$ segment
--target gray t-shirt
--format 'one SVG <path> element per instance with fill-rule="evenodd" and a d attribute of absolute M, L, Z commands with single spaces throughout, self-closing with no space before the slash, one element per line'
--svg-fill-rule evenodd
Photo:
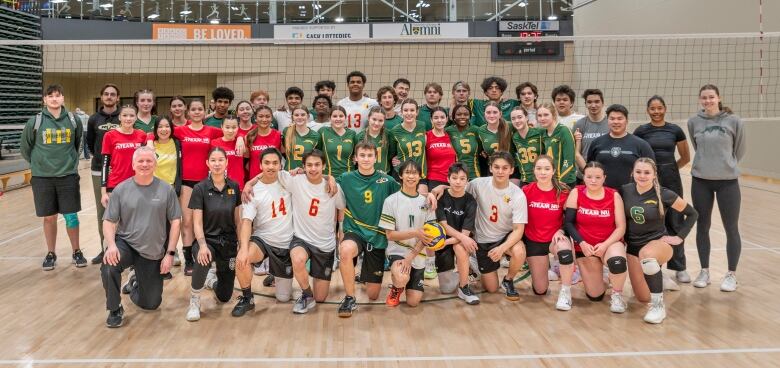
<path fill-rule="evenodd" d="M 103 219 L 117 224 L 117 236 L 124 240 L 143 257 L 150 260 L 158 260 L 163 258 L 167 245 L 165 241 L 167 237 L 167 223 L 181 217 L 182 213 L 176 193 L 172 186 L 155 177 L 150 185 L 138 185 L 133 178 L 127 179 L 114 188 L 110 196 L 108 207 L 105 212 Z"/>
<path fill-rule="evenodd" d="M 597 122 L 591 121 L 587 115 L 577 121 L 572 128 L 572 133 L 576 132 L 578 128 L 582 135 L 581 148 L 580 153 L 585 156 L 593 140 L 601 136 L 609 133 L 608 118 L 605 116 L 601 121 Z"/>

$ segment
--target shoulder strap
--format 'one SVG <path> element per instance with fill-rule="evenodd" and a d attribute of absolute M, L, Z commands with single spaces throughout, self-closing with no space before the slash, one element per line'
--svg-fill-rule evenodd
<path fill-rule="evenodd" d="M 75 120 L 74 116 L 72 112 L 68 112 L 68 116 L 71 123 L 74 129 L 74 133 L 77 126 L 77 124 Z"/>
<path fill-rule="evenodd" d="M 37 113 L 35 117 L 34 130 L 33 134 L 37 134 L 38 129 L 39 129 L 42 122 L 42 113 L 40 112 L 38 113 Z"/>

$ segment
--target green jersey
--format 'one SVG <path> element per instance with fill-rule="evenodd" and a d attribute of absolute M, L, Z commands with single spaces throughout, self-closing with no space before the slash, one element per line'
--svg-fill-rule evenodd
<path fill-rule="evenodd" d="M 431 117 L 432 109 L 425 104 L 422 104 L 419 109 L 418 117 L 417 119 L 425 124 L 426 131 L 432 130 L 432 126 Z M 445 110 L 447 111 L 447 116 L 449 116 L 449 110 L 445 106 Z"/>
<path fill-rule="evenodd" d="M 133 128 L 141 130 L 146 133 L 152 133 L 154 130 L 154 126 L 158 118 L 157 116 L 152 115 L 151 119 L 148 124 L 145 122 L 139 119 L 136 120 L 134 124 Z"/>
<path fill-rule="evenodd" d="M 376 137 L 372 136 L 368 133 L 368 129 L 358 133 L 356 143 L 365 140 L 367 134 L 369 139 L 377 148 L 377 160 L 374 166 L 375 169 L 383 173 L 389 174 L 391 169 L 391 160 L 396 154 L 395 145 L 391 134 L 385 129 L 384 143 L 381 135 Z"/>
<path fill-rule="evenodd" d="M 392 118 L 387 118 L 385 121 L 384 127 L 386 131 L 388 131 L 396 126 L 400 125 L 403 121 L 402 117 L 398 114 L 397 114 Z"/>
<path fill-rule="evenodd" d="M 481 147 L 488 157 L 499 149 L 499 137 L 497 132 L 493 132 L 488 129 L 487 124 L 476 129 L 477 134 L 480 141 Z"/>
<path fill-rule="evenodd" d="M 217 118 L 216 115 L 212 115 L 212 116 L 207 118 L 204 122 L 204 124 L 210 126 L 218 128 L 222 129 L 221 128 L 222 124 L 224 120 L 224 117 L 220 118 Z"/>
<path fill-rule="evenodd" d="M 411 132 L 405 129 L 403 125 L 399 125 L 393 128 L 390 132 L 395 142 L 395 148 L 397 153 L 398 159 L 402 162 L 408 159 L 416 161 L 422 168 L 421 178 L 425 178 L 427 173 L 425 160 L 426 134 L 423 123 L 417 120 L 415 127 Z"/>
<path fill-rule="evenodd" d="M 354 147 L 357 143 L 355 132 L 350 129 L 346 129 L 343 135 L 339 135 L 330 127 L 324 127 L 319 130 L 319 134 L 321 138 L 319 146 L 320 146 L 325 155 L 326 165 L 324 173 L 334 177 L 340 177 L 342 173 L 352 171 L 353 169 L 353 155 Z"/>
<path fill-rule="evenodd" d="M 571 130 L 562 124 L 558 123 L 553 131 L 552 135 L 548 135 L 547 131 L 543 130 L 542 135 L 544 143 L 544 149 L 545 153 L 553 158 L 553 162 L 559 181 L 572 186 L 576 183 L 575 156 L 575 143 Z"/>
<path fill-rule="evenodd" d="M 297 131 L 294 131 L 293 143 L 288 148 L 286 145 L 286 139 L 285 139 L 288 129 L 295 129 L 292 125 L 284 130 L 282 137 L 282 142 L 285 143 L 285 147 L 286 161 L 285 170 L 291 170 L 303 166 L 303 155 L 319 147 L 320 137 L 314 130 L 309 129 L 308 133 L 302 136 Z"/>
<path fill-rule="evenodd" d="M 490 101 L 488 100 L 471 99 L 469 102 L 469 106 L 472 110 L 472 114 L 471 125 L 481 126 L 485 125 L 484 114 L 485 108 Z M 520 104 L 518 100 L 512 99 L 509 99 L 499 102 L 499 108 L 505 121 L 510 122 L 511 120 L 511 111 Z"/>
<path fill-rule="evenodd" d="M 512 138 L 513 144 L 513 150 L 515 154 L 516 163 L 521 182 L 528 183 L 536 181 L 534 174 L 534 163 L 539 154 L 544 153 L 543 146 L 543 130 L 536 128 L 529 128 L 525 137 L 521 137 L 519 133 L 515 132 Z"/>
<path fill-rule="evenodd" d="M 390 176 L 377 170 L 370 176 L 361 175 L 358 170 L 342 174 L 337 180 L 343 192 L 346 204 L 344 212 L 343 231 L 357 234 L 374 248 L 383 249 L 387 248 L 387 240 L 384 231 L 378 226 L 385 199 L 400 189 L 400 185 Z"/>
<path fill-rule="evenodd" d="M 473 126 L 467 126 L 462 132 L 455 126 L 449 126 L 444 130 L 449 134 L 452 146 L 455 151 L 457 156 L 457 160 L 465 164 L 469 170 L 468 175 L 469 180 L 480 176 L 479 163 L 479 154 L 481 150 L 480 142 L 476 130 Z"/>

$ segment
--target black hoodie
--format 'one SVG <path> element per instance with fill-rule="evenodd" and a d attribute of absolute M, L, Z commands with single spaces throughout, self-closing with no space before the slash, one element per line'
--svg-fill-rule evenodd
<path fill-rule="evenodd" d="M 87 128 L 86 143 L 90 151 L 93 155 L 91 163 L 91 170 L 94 172 L 101 172 L 103 164 L 102 147 L 102 143 L 105 133 L 118 127 L 119 125 L 119 108 L 111 114 L 106 114 L 101 107 L 97 113 L 92 115 L 89 119 Z"/>

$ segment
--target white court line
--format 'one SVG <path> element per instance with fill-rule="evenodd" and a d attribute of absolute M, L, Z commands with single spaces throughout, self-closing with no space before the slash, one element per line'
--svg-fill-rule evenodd
<path fill-rule="evenodd" d="M 731 349 L 701 349 L 679 350 L 606 352 L 535 354 L 499 355 L 459 356 L 411 356 L 357 357 L 338 357 L 306 358 L 302 357 L 270 358 L 128 358 L 94 359 L 87 358 L 75 359 L 34 359 L 0 360 L 0 365 L 63 364 L 179 364 L 202 363 L 354 363 L 377 362 L 393 362 L 406 361 L 410 362 L 433 361 L 482 361 L 515 360 L 556 359 L 589 358 L 610 358 L 654 356 L 706 355 L 727 354 L 747 354 L 780 353 L 780 348 L 735 348 Z"/>
<path fill-rule="evenodd" d="M 748 240 L 743 238 L 742 236 L 741 241 L 744 243 L 760 248 L 764 249 L 777 254 L 780 254 L 780 250 L 779 250 L 764 246 Z M 726 235 L 724 231 L 719 229 L 713 228 L 711 228 L 711 231 L 714 231 L 719 233 L 725 236 Z"/>
<path fill-rule="evenodd" d="M 28 230 L 22 233 L 16 235 L 8 239 L 1 241 L 0 242 L 0 246 L 1 246 L 19 238 L 27 235 L 33 232 L 42 230 L 42 225 L 41 225 L 34 228 Z M 95 208 L 94 204 L 93 206 L 86 208 L 79 212 L 80 213 L 83 211 L 87 211 Z M 64 221 L 64 217 L 59 217 L 57 222 L 61 222 Z"/>

